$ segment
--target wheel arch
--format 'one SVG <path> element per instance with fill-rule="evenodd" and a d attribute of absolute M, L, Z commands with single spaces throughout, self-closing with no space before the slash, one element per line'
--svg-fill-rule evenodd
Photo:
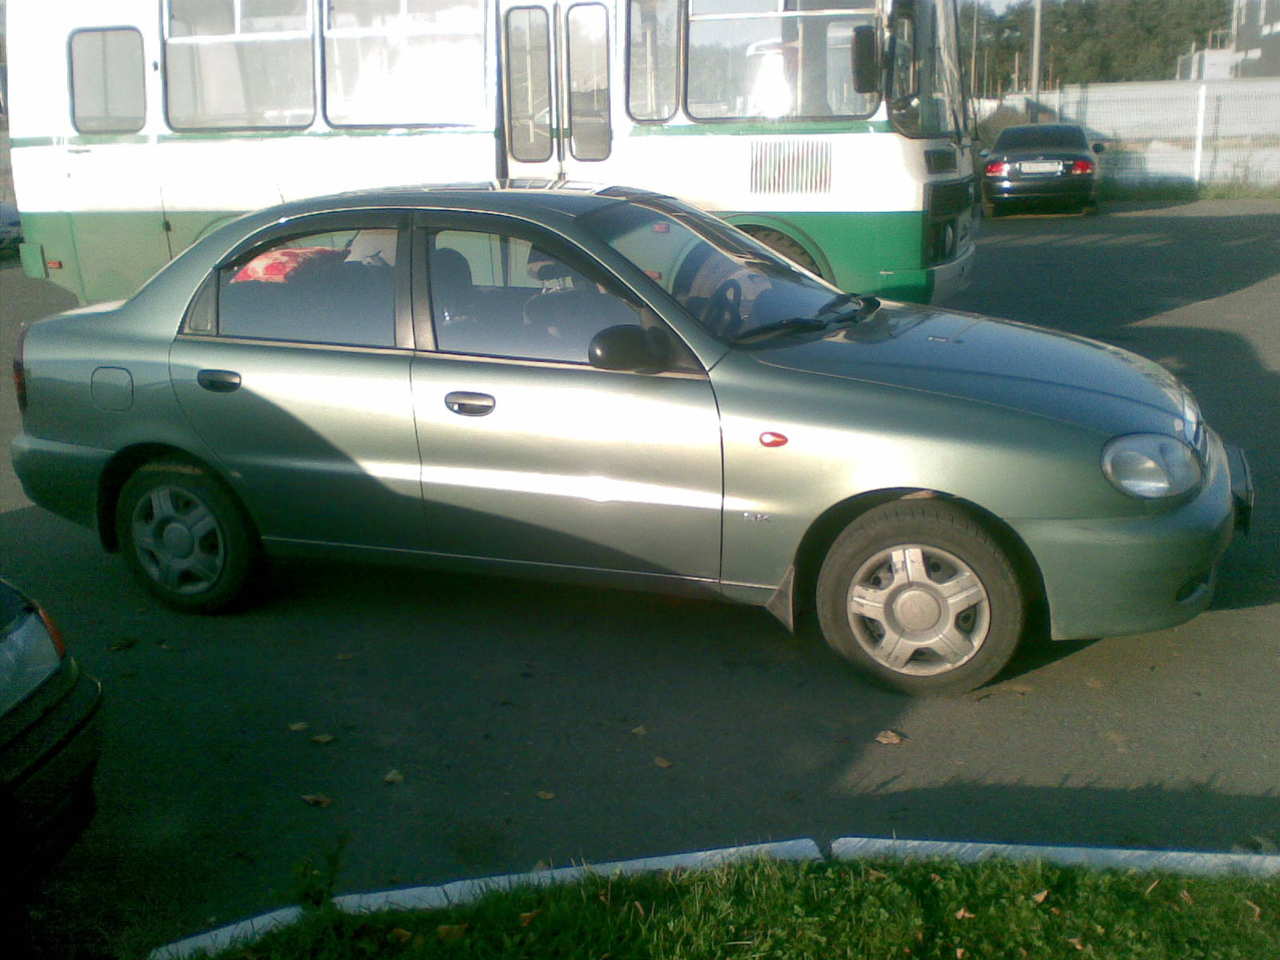
<path fill-rule="evenodd" d="M 756 213 L 732 216 L 724 218 L 734 226 L 754 237 L 759 231 L 774 231 L 781 234 L 802 248 L 811 259 L 824 279 L 834 282 L 835 273 L 820 245 L 804 232 L 799 230 L 786 220 Z"/>
<path fill-rule="evenodd" d="M 824 559 L 836 539 L 845 528 L 870 510 L 883 504 L 906 499 L 938 499 L 958 507 L 982 526 L 1011 561 L 1027 606 L 1028 625 L 1036 629 L 1048 622 L 1048 600 L 1041 570 L 1030 549 L 1013 528 L 994 513 L 969 500 L 927 488 L 891 488 L 859 494 L 833 505 L 816 518 L 802 538 L 793 559 L 794 583 L 791 601 L 793 617 L 815 606 L 818 576 Z"/>
<path fill-rule="evenodd" d="M 257 532 L 256 524 L 237 492 L 216 467 L 206 460 L 179 447 L 163 443 L 138 443 L 118 451 L 105 466 L 99 480 L 97 504 L 97 528 L 103 548 L 109 552 L 116 552 L 119 546 L 115 518 L 120 495 L 127 481 L 145 464 L 160 461 L 186 463 L 203 471 L 224 489 L 240 509 L 255 536 Z"/>

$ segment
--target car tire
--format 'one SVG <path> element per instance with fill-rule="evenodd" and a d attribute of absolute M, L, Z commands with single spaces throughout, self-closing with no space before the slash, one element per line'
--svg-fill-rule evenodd
<path fill-rule="evenodd" d="M 822 272 L 815 260 L 805 249 L 802 245 L 780 231 L 768 229 L 749 229 L 745 231 L 772 250 L 786 257 L 817 276 L 823 276 Z"/>
<path fill-rule="evenodd" d="M 171 607 L 189 612 L 212 613 L 226 609 L 239 597 L 259 559 L 259 544 L 241 506 L 225 486 L 203 467 L 185 461 L 167 460 L 148 463 L 139 468 L 124 485 L 116 509 L 116 531 L 121 550 L 133 575 L 152 594 Z"/>
<path fill-rule="evenodd" d="M 873 508 L 849 525 L 830 547 L 819 574 L 816 599 L 823 638 L 839 654 L 879 684 L 913 695 L 960 694 L 986 683 L 1003 669 L 1016 649 L 1027 620 L 1026 604 L 1012 563 L 990 534 L 968 513 L 955 504 L 935 499 L 904 499 Z"/>

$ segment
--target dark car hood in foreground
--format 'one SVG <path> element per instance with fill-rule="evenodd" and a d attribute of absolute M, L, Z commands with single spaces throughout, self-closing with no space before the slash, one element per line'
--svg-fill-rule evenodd
<path fill-rule="evenodd" d="M 865 322 L 837 329 L 825 337 L 811 341 L 777 340 L 757 354 L 762 361 L 780 367 L 919 390 L 987 402 L 1065 420 L 1095 422 L 1109 420 L 1117 398 L 1178 417 L 1183 414 L 1183 391 L 1175 377 L 1155 363 L 1130 352 L 1100 342 L 1008 321 L 905 304 L 885 304 Z"/>

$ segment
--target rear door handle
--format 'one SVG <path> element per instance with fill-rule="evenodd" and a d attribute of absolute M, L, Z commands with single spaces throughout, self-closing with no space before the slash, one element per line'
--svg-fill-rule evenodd
<path fill-rule="evenodd" d="M 217 393 L 228 393 L 237 390 L 241 385 L 241 377 L 239 373 L 226 370 L 207 369 L 197 372 L 197 383 L 206 390 Z"/>
<path fill-rule="evenodd" d="M 454 413 L 465 416 L 483 416 L 492 412 L 495 406 L 495 398 L 490 395 L 479 393 L 460 391 L 447 393 L 444 404 Z"/>

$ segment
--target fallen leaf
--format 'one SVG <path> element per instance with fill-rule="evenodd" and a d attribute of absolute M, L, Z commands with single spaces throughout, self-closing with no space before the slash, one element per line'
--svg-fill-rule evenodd
<path fill-rule="evenodd" d="M 405 943 L 412 939 L 413 934 L 406 929 L 397 927 L 388 932 L 388 939 L 394 942 Z"/>
<path fill-rule="evenodd" d="M 1261 908 L 1253 902 L 1245 898 L 1244 902 L 1252 909 L 1255 921 L 1261 920 L 1262 913 Z"/>
<path fill-rule="evenodd" d="M 659 767 L 665 769 L 669 768 L 673 766 L 673 762 L 666 758 L 661 756 L 654 756 L 654 764 Z"/>
<path fill-rule="evenodd" d="M 931 873 L 930 876 L 931 880 L 936 883 L 942 883 L 942 877 L 936 873 Z"/>
<path fill-rule="evenodd" d="M 332 742 L 335 738 L 332 734 L 320 734 L 310 737 L 311 742 L 318 744 L 326 744 Z"/>
<path fill-rule="evenodd" d="M 547 801 L 554 799 L 556 795 L 554 792 L 548 791 L 537 791 L 535 794 L 536 798 L 540 800 Z"/>
<path fill-rule="evenodd" d="M 645 726 L 640 725 L 631 729 L 631 733 L 637 736 L 645 736 L 648 732 Z"/>
<path fill-rule="evenodd" d="M 1050 906 L 1050 911 L 1053 915 L 1057 916 L 1061 916 L 1061 911 L 1059 908 Z"/>
<path fill-rule="evenodd" d="M 536 909 L 531 911 L 522 913 L 519 916 L 520 922 L 522 926 L 527 926 L 543 911 L 539 909 Z"/>
<path fill-rule="evenodd" d="M 138 644 L 137 638 L 129 637 L 125 637 L 117 640 L 108 647 L 109 652 L 118 652 L 130 649 Z"/>
<path fill-rule="evenodd" d="M 1144 892 L 1144 896 L 1148 896 L 1159 884 L 1161 882 L 1161 878 L 1157 878 L 1148 886 Z"/>
<path fill-rule="evenodd" d="M 331 798 L 323 794 L 308 794 L 301 797 L 309 805 L 322 808 L 330 806 L 332 802 Z"/>
<path fill-rule="evenodd" d="M 902 743 L 909 738 L 891 729 L 886 729 L 878 733 L 874 738 L 876 742 L 886 745 L 897 745 Z"/>
<path fill-rule="evenodd" d="M 961 920 L 974 918 L 976 915 L 968 911 L 963 905 L 955 914 L 955 918 Z"/>
<path fill-rule="evenodd" d="M 1179 898 L 1189 905 L 1194 905 L 1194 900 L 1187 890 L 1184 889 L 1180 891 Z"/>
<path fill-rule="evenodd" d="M 309 724 L 303 721 L 299 721 L 288 724 L 288 729 L 293 732 L 301 732 L 306 730 L 309 728 Z"/>
<path fill-rule="evenodd" d="M 392 769 L 383 777 L 383 782 L 387 784 L 397 784 L 401 783 L 405 780 L 403 773 L 396 769 Z"/>
<path fill-rule="evenodd" d="M 451 941 L 460 939 L 465 935 L 470 925 L 465 924 L 447 925 L 438 925 L 436 931 L 438 939 L 442 941 Z"/>
<path fill-rule="evenodd" d="M 645 916 L 645 911 L 642 905 L 639 901 L 633 901 L 633 904 L 638 913 L 643 917 Z"/>
<path fill-rule="evenodd" d="M 1071 944 L 1076 950 L 1081 951 L 1085 950 L 1082 938 L 1066 938 L 1067 942 Z"/>
<path fill-rule="evenodd" d="M 963 960 L 966 955 L 965 949 L 957 947 L 956 950 L 956 956 L 957 960 Z"/>
<path fill-rule="evenodd" d="M 868 868 L 865 874 L 866 878 L 872 880 L 880 880 L 887 879 L 887 874 L 873 868 Z"/>
<path fill-rule="evenodd" d="M 1030 898 L 1037 904 L 1043 904 L 1049 894 L 1049 889 L 1045 889 L 1035 894 Z"/>

